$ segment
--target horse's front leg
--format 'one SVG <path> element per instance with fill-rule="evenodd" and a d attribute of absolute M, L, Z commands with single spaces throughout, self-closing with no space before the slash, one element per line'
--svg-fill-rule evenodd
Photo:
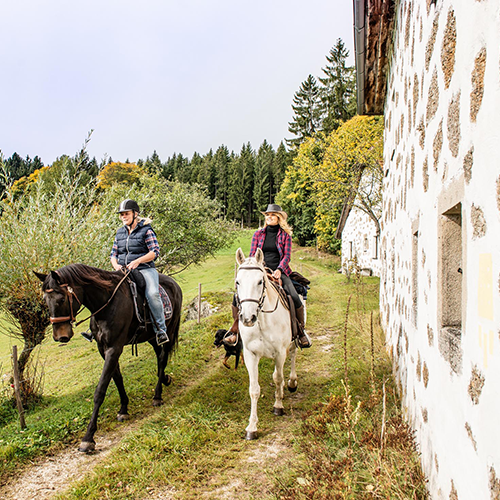
<path fill-rule="evenodd" d="M 257 425 L 258 423 L 257 406 L 260 396 L 260 386 L 258 380 L 258 369 L 260 358 L 252 352 L 244 350 L 245 365 L 249 375 L 249 392 L 251 400 L 251 411 L 248 425 L 246 428 L 246 434 L 245 439 L 252 440 L 257 438 Z"/>
<path fill-rule="evenodd" d="M 117 415 L 117 420 L 121 422 L 126 420 L 129 418 L 128 409 L 129 399 L 126 393 L 123 380 L 123 377 L 120 369 L 119 362 L 117 362 L 116 368 L 112 376 L 118 391 L 120 399 L 120 409 Z M 105 354 L 103 345 L 99 343 L 98 348 L 99 352 L 105 361 Z"/>
<path fill-rule="evenodd" d="M 94 406 L 91 418 L 87 428 L 87 431 L 78 449 L 83 452 L 92 452 L 95 448 L 94 435 L 97 429 L 97 422 L 99 410 L 103 402 L 111 379 L 115 372 L 118 365 L 118 361 L 124 347 L 110 347 L 104 351 L 104 358 L 105 360 L 103 370 L 94 394 Z"/>
<path fill-rule="evenodd" d="M 276 355 L 275 361 L 275 369 L 273 373 L 273 379 L 275 386 L 275 401 L 273 409 L 273 414 L 280 416 L 284 415 L 283 401 L 284 393 L 284 365 L 286 357 L 286 352 L 281 352 Z"/>
<path fill-rule="evenodd" d="M 290 365 L 290 374 L 287 386 L 289 391 L 293 393 L 297 390 L 298 380 L 296 370 L 296 357 L 297 349 L 295 343 L 296 342 L 292 342 L 289 349 Z"/>

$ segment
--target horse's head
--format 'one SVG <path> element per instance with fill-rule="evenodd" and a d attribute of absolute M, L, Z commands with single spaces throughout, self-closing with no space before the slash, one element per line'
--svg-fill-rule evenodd
<path fill-rule="evenodd" d="M 264 267 L 264 261 L 262 249 L 258 248 L 254 257 L 245 259 L 243 252 L 240 247 L 236 253 L 236 260 L 239 265 L 236 277 L 236 289 L 237 297 L 240 309 L 239 319 L 245 326 L 250 327 L 256 323 L 258 314 L 263 305 L 266 282 L 266 273 Z"/>
<path fill-rule="evenodd" d="M 50 319 L 53 329 L 53 339 L 58 342 L 67 343 L 73 336 L 72 322 L 75 318 L 75 314 L 73 300 L 74 293 L 70 286 L 61 282 L 61 278 L 56 271 L 52 271 L 47 275 L 35 272 L 35 274 L 43 283 L 42 287 L 44 298 L 49 310 Z"/>

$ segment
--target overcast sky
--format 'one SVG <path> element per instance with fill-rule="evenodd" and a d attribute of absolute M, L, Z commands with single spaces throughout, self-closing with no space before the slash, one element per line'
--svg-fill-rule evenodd
<path fill-rule="evenodd" d="M 163 161 L 176 152 L 191 157 L 194 151 L 203 154 L 224 144 L 237 153 L 247 141 L 256 149 L 265 138 L 276 148 L 284 138 L 290 138 L 288 123 L 292 118 L 291 104 L 294 94 L 309 74 L 318 77 L 327 62 L 325 57 L 338 38 L 342 38 L 350 53 L 349 64 L 354 65 L 353 43 L 352 0 L 140 0 L 18 0 L 0 5 L 1 116 L 0 123 L 0 147 L 6 159 L 15 151 L 23 157 L 39 155 L 46 165 L 62 154 L 75 154 L 81 147 L 89 131 L 94 130 L 88 149 L 89 154 L 100 160 L 106 155 L 117 161 L 144 159 L 155 150 Z"/>

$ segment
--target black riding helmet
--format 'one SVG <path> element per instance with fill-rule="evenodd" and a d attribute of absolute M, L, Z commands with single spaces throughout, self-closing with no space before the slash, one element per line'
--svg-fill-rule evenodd
<path fill-rule="evenodd" d="M 120 203 L 120 205 L 116 213 L 120 213 L 129 211 L 133 211 L 139 213 L 140 209 L 138 203 L 134 200 L 130 199 L 126 199 Z"/>

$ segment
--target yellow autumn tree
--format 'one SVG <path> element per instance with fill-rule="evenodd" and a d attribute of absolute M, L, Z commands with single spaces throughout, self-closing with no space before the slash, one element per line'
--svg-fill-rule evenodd
<path fill-rule="evenodd" d="M 319 247 L 331 251 L 337 249 L 338 245 L 335 235 L 343 205 L 347 203 L 350 207 L 354 206 L 365 212 L 374 222 L 378 230 L 381 213 L 383 169 L 383 117 L 357 116 L 348 121 L 327 137 L 323 160 L 318 166 L 308 172 L 313 182 L 317 204 L 315 228 L 317 234 Z"/>
<path fill-rule="evenodd" d="M 314 137 L 306 138 L 302 144 L 298 147 L 296 156 L 294 157 L 292 165 L 288 166 L 285 175 L 281 188 L 276 200 L 288 214 L 290 223 L 293 228 L 293 235 L 300 245 L 314 245 L 316 237 L 314 225 L 317 208 L 316 199 L 314 195 L 314 184 L 312 178 L 312 174 L 322 162 L 325 148 L 324 136 L 320 134 Z"/>
<path fill-rule="evenodd" d="M 137 165 L 133 163 L 112 162 L 104 167 L 98 175 L 97 178 L 97 188 L 105 190 L 116 184 L 132 185 L 140 183 L 140 179 L 145 173 L 143 169 Z"/>
<path fill-rule="evenodd" d="M 28 176 L 24 176 L 18 179 L 14 182 L 10 188 L 10 194 L 13 200 L 16 200 L 24 195 L 30 191 L 33 185 L 39 181 L 39 180 L 49 168 L 48 166 L 45 166 L 40 169 L 35 170 L 33 173 Z"/>

